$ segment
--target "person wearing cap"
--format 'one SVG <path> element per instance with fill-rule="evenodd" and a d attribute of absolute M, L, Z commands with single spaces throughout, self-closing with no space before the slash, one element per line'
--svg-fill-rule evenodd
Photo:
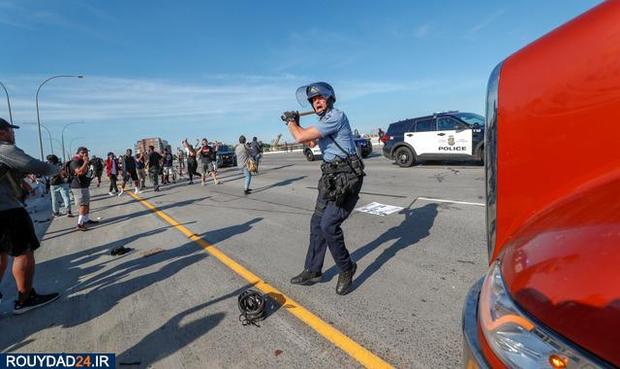
<path fill-rule="evenodd" d="M 43 294 L 37 293 L 33 287 L 33 280 L 35 269 L 35 261 L 34 252 L 40 245 L 31 219 L 22 202 L 23 198 L 22 179 L 26 174 L 35 174 L 45 176 L 56 176 L 59 172 L 59 168 L 31 157 L 15 146 L 15 140 L 14 129 L 20 128 L 0 118 L 0 282 L 8 263 L 8 256 L 13 257 L 12 272 L 15 280 L 18 293 L 18 297 L 14 304 L 14 314 L 21 314 L 49 303 L 58 298 L 59 293 Z M 0 301 L 3 295 L 0 291 Z"/>
<path fill-rule="evenodd" d="M 95 225 L 100 222 L 89 219 L 90 197 L 90 192 L 89 188 L 93 175 L 89 162 L 89 150 L 85 147 L 79 147 L 69 166 L 74 176 L 70 186 L 77 206 L 79 207 L 79 214 L 76 228 L 81 231 L 87 231 L 87 225 Z"/>
<path fill-rule="evenodd" d="M 335 108 L 336 96 L 332 86 L 324 82 L 316 82 L 299 88 L 296 93 L 301 104 L 309 102 L 319 118 L 317 124 L 305 128 L 300 126 L 300 116 L 298 112 L 285 112 L 282 117 L 296 141 L 312 147 L 318 144 L 323 154 L 322 175 L 317 187 L 319 191 L 311 221 L 310 241 L 303 271 L 291 279 L 291 284 L 308 285 L 318 282 L 321 278 L 325 254 L 328 247 L 340 272 L 336 287 L 336 294 L 344 295 L 352 291 L 352 280 L 357 268 L 346 247 L 341 225 L 350 215 L 358 200 L 364 177 L 363 164 L 357 155 L 352 132 L 348 119 L 345 113 Z"/>

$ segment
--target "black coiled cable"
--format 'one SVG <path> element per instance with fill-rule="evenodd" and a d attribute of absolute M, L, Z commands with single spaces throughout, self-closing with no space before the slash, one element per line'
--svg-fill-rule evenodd
<path fill-rule="evenodd" d="M 265 310 L 266 304 L 265 297 L 259 292 L 252 289 L 248 289 L 241 293 L 238 298 L 238 306 L 241 313 L 239 319 L 245 327 L 247 325 L 252 325 L 260 327 L 256 322 L 263 320 L 265 316 Z"/>

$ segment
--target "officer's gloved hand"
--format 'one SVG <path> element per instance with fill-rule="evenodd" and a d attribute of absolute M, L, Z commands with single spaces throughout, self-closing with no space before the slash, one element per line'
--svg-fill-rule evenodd
<path fill-rule="evenodd" d="M 291 122 L 296 123 L 294 124 L 299 124 L 299 120 L 300 116 L 298 111 L 287 111 L 282 114 L 281 118 L 287 125 Z"/>

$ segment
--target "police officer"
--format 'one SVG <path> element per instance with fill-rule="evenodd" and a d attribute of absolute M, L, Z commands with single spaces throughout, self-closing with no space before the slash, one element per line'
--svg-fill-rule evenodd
<path fill-rule="evenodd" d="M 306 98 L 319 118 L 318 124 L 304 128 L 299 125 L 299 112 L 285 112 L 282 117 L 296 141 L 313 147 L 318 143 L 323 155 L 322 176 L 319 182 L 319 191 L 311 221 L 310 241 L 303 271 L 291 279 L 291 284 L 310 285 L 321 279 L 326 247 L 330 251 L 340 272 L 336 288 L 337 294 L 344 295 L 351 291 L 353 275 L 355 274 L 357 266 L 352 260 L 346 247 L 341 225 L 349 216 L 358 200 L 363 180 L 363 164 L 357 155 L 350 125 L 346 115 L 333 107 L 336 97 L 333 88 L 325 82 L 319 82 L 300 87 L 297 92 L 298 99 L 302 96 Z"/>

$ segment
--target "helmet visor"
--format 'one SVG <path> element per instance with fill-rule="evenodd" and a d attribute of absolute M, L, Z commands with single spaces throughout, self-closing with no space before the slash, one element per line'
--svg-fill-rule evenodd
<path fill-rule="evenodd" d="M 301 107 L 309 107 L 310 105 L 307 95 L 307 89 L 309 85 L 306 85 L 299 87 L 296 92 L 296 98 Z"/>

